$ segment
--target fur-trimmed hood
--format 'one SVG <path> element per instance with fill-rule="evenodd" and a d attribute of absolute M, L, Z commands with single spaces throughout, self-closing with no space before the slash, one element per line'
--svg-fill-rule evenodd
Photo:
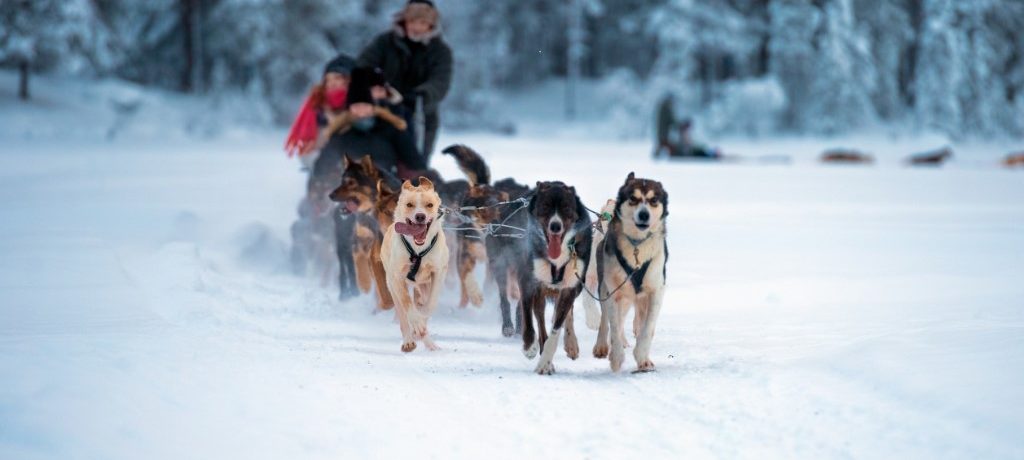
<path fill-rule="evenodd" d="M 406 34 L 404 24 L 404 10 L 398 12 L 393 15 L 393 24 L 392 22 L 393 33 L 400 38 L 405 38 Z M 443 34 L 443 27 L 442 27 L 440 15 L 439 14 L 431 31 L 426 37 L 425 41 L 421 42 L 424 44 L 428 44 L 434 40 L 440 38 Z"/>

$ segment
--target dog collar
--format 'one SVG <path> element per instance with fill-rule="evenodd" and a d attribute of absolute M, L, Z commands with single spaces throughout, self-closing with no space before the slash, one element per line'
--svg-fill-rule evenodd
<path fill-rule="evenodd" d="M 634 248 L 636 248 L 648 240 L 653 236 L 653 232 L 648 231 L 648 235 L 643 238 L 638 240 L 632 238 L 627 235 L 623 235 L 630 243 Z"/>
<path fill-rule="evenodd" d="M 419 253 L 415 251 L 404 235 L 399 235 L 404 246 L 410 257 L 410 261 L 412 265 L 409 272 L 406 277 L 410 281 L 415 281 L 415 278 L 420 268 L 423 257 L 431 251 L 435 245 L 440 234 L 439 233 L 434 236 L 426 249 Z"/>

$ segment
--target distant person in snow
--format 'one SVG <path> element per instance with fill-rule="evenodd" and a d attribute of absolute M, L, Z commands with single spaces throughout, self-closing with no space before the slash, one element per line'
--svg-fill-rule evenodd
<path fill-rule="evenodd" d="M 355 59 L 348 55 L 342 54 L 328 62 L 325 67 L 321 81 L 313 87 L 297 115 L 285 144 L 285 148 L 289 156 L 298 155 L 305 167 L 309 167 L 316 161 L 318 150 L 327 140 L 322 131 L 334 117 L 344 110 L 352 71 L 356 64 Z"/>
<path fill-rule="evenodd" d="M 674 158 L 699 158 L 717 160 L 723 159 L 723 156 L 719 149 L 709 147 L 705 145 L 694 142 L 691 136 L 692 120 L 688 119 L 684 119 L 676 125 L 676 137 L 670 142 L 669 157 Z"/>
<path fill-rule="evenodd" d="M 677 121 L 673 108 L 673 97 L 669 94 L 662 98 L 657 110 L 656 119 L 656 139 L 653 157 L 657 158 L 664 156 L 671 158 L 698 158 L 720 160 L 723 156 L 720 151 L 694 142 L 691 133 L 693 122 L 688 118 Z"/>
<path fill-rule="evenodd" d="M 358 62 L 360 66 L 381 68 L 385 79 L 403 96 L 404 117 L 408 124 L 416 147 L 428 163 L 436 141 L 439 124 L 438 107 L 449 91 L 452 78 L 453 66 L 452 50 L 443 39 L 439 12 L 431 0 L 411 0 L 394 17 L 393 29 L 377 36 L 359 55 Z"/>
<path fill-rule="evenodd" d="M 671 149 L 671 134 L 674 128 L 676 121 L 673 108 L 674 100 L 671 94 L 666 94 L 661 100 L 658 106 L 656 117 L 656 141 L 653 155 L 656 159 L 662 152 Z"/>

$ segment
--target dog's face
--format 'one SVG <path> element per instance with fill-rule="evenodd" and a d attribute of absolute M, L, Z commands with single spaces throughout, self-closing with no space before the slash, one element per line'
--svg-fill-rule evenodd
<path fill-rule="evenodd" d="M 623 228 L 628 236 L 641 238 L 649 231 L 656 231 L 662 226 L 667 215 L 668 196 L 660 182 L 648 179 L 638 178 L 631 172 L 618 193 L 615 213 L 623 223 Z"/>
<path fill-rule="evenodd" d="M 568 186 L 561 182 L 538 182 L 535 194 L 529 205 L 530 215 L 542 230 L 546 239 L 548 259 L 555 260 L 561 256 L 563 239 L 569 230 L 573 229 L 580 217 L 585 211 L 577 195 L 574 187 Z"/>
<path fill-rule="evenodd" d="M 484 208 L 465 211 L 465 215 L 471 219 L 476 227 L 481 228 L 486 224 L 499 220 L 500 214 L 497 204 L 502 201 L 507 201 L 507 195 L 494 189 L 494 188 L 488 185 L 476 185 L 470 187 L 468 193 L 462 202 L 464 206 L 469 207 Z"/>
<path fill-rule="evenodd" d="M 408 180 L 403 183 L 402 190 L 397 200 L 396 207 L 394 213 L 395 230 L 399 233 L 413 237 L 414 242 L 419 246 L 424 243 L 430 230 L 434 227 L 433 223 L 440 218 L 441 200 L 434 188 L 433 183 L 424 177 L 419 177 L 419 186 L 414 186 Z"/>
<path fill-rule="evenodd" d="M 331 200 L 342 204 L 341 208 L 343 212 L 350 213 L 360 212 L 365 213 L 371 211 L 377 198 L 376 191 L 376 184 L 379 179 L 379 173 L 368 155 L 357 161 L 350 161 L 347 156 L 343 156 L 344 167 L 340 186 L 330 193 Z"/>

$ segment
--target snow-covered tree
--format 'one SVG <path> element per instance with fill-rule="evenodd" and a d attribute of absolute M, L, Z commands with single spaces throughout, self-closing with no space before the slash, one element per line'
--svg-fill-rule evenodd
<path fill-rule="evenodd" d="M 82 71 L 86 68 L 102 66 L 104 57 L 100 43 L 104 39 L 103 30 L 96 21 L 92 5 L 86 0 L 4 0 L 0 5 L 0 63 L 17 67 L 20 73 L 18 96 L 25 101 L 30 98 L 29 79 L 31 73 L 60 67 L 73 71 Z"/>

